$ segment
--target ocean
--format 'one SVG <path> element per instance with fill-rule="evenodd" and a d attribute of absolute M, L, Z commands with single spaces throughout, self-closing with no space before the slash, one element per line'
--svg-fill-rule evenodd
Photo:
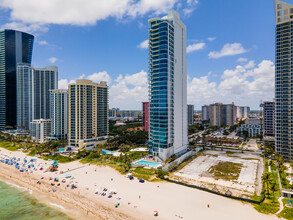
<path fill-rule="evenodd" d="M 70 218 L 63 213 L 57 210 L 51 208 L 39 202 L 34 198 L 29 195 L 29 191 L 25 189 L 18 188 L 0 181 L 0 220 L 59 220 L 69 220 Z"/>

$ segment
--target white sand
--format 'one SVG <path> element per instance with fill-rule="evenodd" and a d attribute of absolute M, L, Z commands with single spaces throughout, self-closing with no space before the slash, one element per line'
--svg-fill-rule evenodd
<path fill-rule="evenodd" d="M 69 189 L 64 189 L 64 184 L 58 187 L 56 186 L 50 189 L 56 189 L 59 195 L 68 194 L 73 196 L 64 196 L 62 204 L 54 203 L 64 207 L 63 202 L 68 202 L 72 205 L 85 210 L 89 208 L 91 213 L 96 211 L 97 215 L 101 214 L 106 219 L 182 219 L 177 216 L 192 220 L 198 219 L 203 220 L 215 219 L 236 220 L 246 219 L 253 220 L 255 219 L 260 220 L 279 219 L 275 216 L 271 215 L 269 216 L 258 213 L 251 205 L 198 190 L 174 184 L 163 182 L 152 183 L 152 182 L 139 183 L 137 179 L 131 181 L 111 168 L 107 167 L 99 167 L 91 165 L 69 172 L 77 183 L 78 188 L 73 190 Z M 45 177 L 41 186 L 45 187 L 45 183 L 50 183 L 48 179 L 50 176 L 55 177 L 64 178 L 65 174 L 53 173 L 38 171 L 31 174 L 27 174 L 21 173 L 11 166 L 0 163 L 0 174 L 9 171 L 12 176 L 17 175 L 19 184 L 26 178 L 34 179 L 34 185 L 36 179 L 40 179 L 41 175 Z M 117 194 L 110 198 L 95 194 L 95 189 L 105 187 L 109 189 L 116 189 Z M 85 165 L 76 161 L 74 162 L 60 165 L 59 171 L 64 171 Z M 25 154 L 18 152 L 10 152 L 1 148 L 0 154 L 7 153 L 23 158 Z M 159 217 L 153 217 L 153 210 L 159 210 Z M 114 204 L 118 202 L 121 204 L 118 208 L 114 208 Z M 50 192 L 45 195 L 49 197 L 56 194 Z M 96 205 L 96 210 L 93 210 L 90 204 Z M 80 201 L 72 194 L 79 196 Z M 105 208 L 100 210 L 100 205 Z M 122 200 L 116 200 L 119 196 Z M 37 163 L 43 160 L 38 159 Z M 209 203 L 210 208 L 206 207 Z M 48 166 L 50 162 L 46 161 Z M 46 186 L 48 190 L 51 187 Z M 115 215 L 116 211 L 119 214 Z"/>

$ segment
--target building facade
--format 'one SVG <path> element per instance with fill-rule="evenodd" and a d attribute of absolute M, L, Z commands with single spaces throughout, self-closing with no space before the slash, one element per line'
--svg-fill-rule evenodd
<path fill-rule="evenodd" d="M 117 109 L 111 108 L 113 109 L 109 109 L 109 118 L 116 118 L 117 116 Z"/>
<path fill-rule="evenodd" d="M 149 148 L 150 154 L 163 160 L 165 160 L 174 154 L 180 154 L 186 152 L 188 144 L 187 119 L 187 100 L 186 47 L 186 27 L 180 19 L 179 13 L 172 11 L 162 18 L 153 18 L 149 20 L 150 27 L 149 30 L 149 83 L 150 117 Z"/>
<path fill-rule="evenodd" d="M 210 107 L 210 105 L 206 105 L 202 106 L 202 121 L 205 121 L 210 120 L 211 116 Z"/>
<path fill-rule="evenodd" d="M 240 128 L 239 126 L 236 130 L 238 133 L 239 131 L 240 136 L 244 136 L 244 133 L 242 132 L 247 131 L 248 133 L 248 137 L 257 137 L 258 135 L 262 135 L 262 125 L 260 124 L 242 124 Z"/>
<path fill-rule="evenodd" d="M 58 87 L 58 68 L 55 66 L 48 66 L 44 68 L 33 68 L 30 64 L 22 63 L 18 63 L 17 68 L 17 83 L 16 81 L 17 89 L 17 107 L 16 105 L 17 113 L 17 128 L 25 130 L 29 130 L 29 123 L 36 119 L 50 119 L 50 109 L 51 105 L 50 100 L 50 90 L 57 89 Z"/>
<path fill-rule="evenodd" d="M 188 125 L 193 125 L 194 123 L 194 105 L 187 105 L 187 110 L 188 114 L 187 112 L 188 118 Z"/>
<path fill-rule="evenodd" d="M 293 108 L 292 110 L 293 102 L 293 98 L 292 94 L 293 86 L 292 72 L 293 65 L 291 61 L 291 56 L 293 52 L 293 43 L 291 42 L 292 38 L 293 26 L 293 5 L 282 2 L 283 1 L 276 0 L 275 3 L 276 29 L 276 35 L 275 74 L 275 145 L 276 151 L 286 159 L 291 161 L 293 158 Z"/>
<path fill-rule="evenodd" d="M 271 102 L 267 101 L 261 104 L 261 106 L 263 109 L 263 136 L 275 136 L 274 122 L 275 114 L 275 102 Z"/>
<path fill-rule="evenodd" d="M 67 139 L 68 129 L 68 90 L 58 89 L 54 90 L 50 91 L 51 113 L 51 117 L 52 123 L 50 135 L 50 138 L 58 140 L 62 140 Z"/>
<path fill-rule="evenodd" d="M 34 38 L 34 36 L 23 32 L 12 30 L 4 30 L 0 32 L 0 130 L 4 130 L 6 128 L 15 128 L 17 124 L 17 110 L 16 83 L 16 72 L 17 64 L 25 62 L 31 64 Z"/>
<path fill-rule="evenodd" d="M 237 111 L 236 109 L 237 118 L 240 119 L 244 119 L 248 118 L 248 114 L 250 113 L 250 107 L 246 106 L 238 106 L 236 107 Z"/>
<path fill-rule="evenodd" d="M 143 113 L 142 117 L 143 125 L 143 130 L 149 132 L 149 102 L 144 102 L 142 103 L 143 107 Z"/>
<path fill-rule="evenodd" d="M 216 103 L 210 105 L 210 125 L 212 126 L 216 126 L 220 127 L 225 126 L 231 126 L 235 124 L 236 120 L 236 106 L 233 104 L 235 103 L 229 104 Z"/>
<path fill-rule="evenodd" d="M 51 119 L 37 119 L 39 120 L 34 120 L 31 122 L 30 123 L 30 134 L 33 140 L 34 140 L 39 143 L 42 143 L 47 142 L 47 137 L 48 139 L 51 129 Z"/>
<path fill-rule="evenodd" d="M 109 127 L 108 122 L 108 87 L 106 82 L 94 83 L 90 80 L 82 79 L 78 79 L 75 83 L 69 84 L 68 91 L 68 110 L 69 126 L 68 137 L 69 145 L 77 147 L 80 146 L 80 142 L 91 142 L 91 140 L 97 137 L 103 136 L 107 136 Z"/>

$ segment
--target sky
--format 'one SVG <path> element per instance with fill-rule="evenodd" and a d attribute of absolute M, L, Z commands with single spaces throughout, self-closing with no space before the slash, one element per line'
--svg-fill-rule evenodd
<path fill-rule="evenodd" d="M 188 104 L 193 104 L 198 111 L 202 105 L 218 102 L 249 106 L 255 110 L 259 110 L 260 101 L 272 101 L 274 97 L 274 73 L 275 29 L 274 6 L 273 0 L 142 0 L 4 0 L 0 0 L 0 29 L 14 29 L 33 34 L 35 39 L 32 64 L 36 67 L 44 67 L 50 65 L 58 65 L 59 73 L 59 88 L 67 88 L 68 83 L 73 82 L 79 78 L 91 79 L 95 82 L 107 81 L 109 88 L 109 108 L 119 108 L 125 110 L 139 110 L 143 108 L 141 102 L 148 100 L 148 51 L 147 47 L 148 31 L 148 19 L 155 17 L 164 17 L 169 10 L 175 10 L 179 12 L 182 20 L 187 27 L 187 67 L 188 81 L 187 85 Z M 293 0 L 285 1 L 293 4 Z"/>

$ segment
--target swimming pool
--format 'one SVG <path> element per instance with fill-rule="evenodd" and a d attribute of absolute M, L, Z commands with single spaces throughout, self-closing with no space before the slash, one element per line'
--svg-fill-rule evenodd
<path fill-rule="evenodd" d="M 162 164 L 158 163 L 149 161 L 141 160 L 137 162 L 135 163 L 137 164 L 139 164 L 146 165 L 155 167 Z"/>

